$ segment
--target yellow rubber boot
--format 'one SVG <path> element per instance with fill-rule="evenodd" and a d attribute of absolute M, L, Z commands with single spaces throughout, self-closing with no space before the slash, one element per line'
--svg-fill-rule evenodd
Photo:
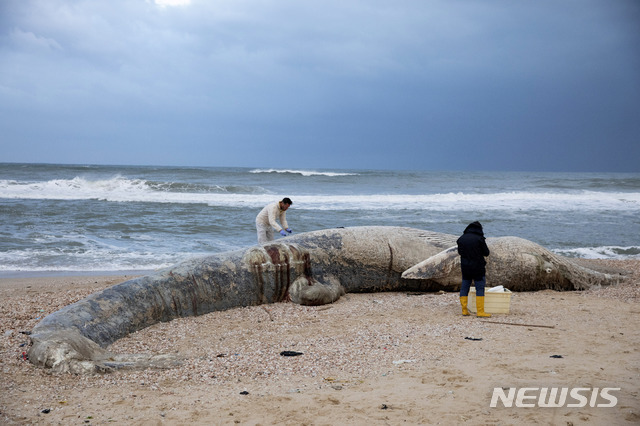
<path fill-rule="evenodd" d="M 484 296 L 476 296 L 477 316 L 478 317 L 482 317 L 487 318 L 491 317 L 491 314 L 487 313 L 484 312 Z"/>
<path fill-rule="evenodd" d="M 460 303 L 462 307 L 462 315 L 465 316 L 469 316 L 470 314 L 467 308 L 468 300 L 468 296 L 460 296 Z"/>

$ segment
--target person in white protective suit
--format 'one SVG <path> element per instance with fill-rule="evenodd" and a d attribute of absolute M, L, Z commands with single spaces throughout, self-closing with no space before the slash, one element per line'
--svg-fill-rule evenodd
<path fill-rule="evenodd" d="M 256 217 L 256 225 L 258 241 L 259 244 L 263 244 L 274 240 L 274 236 L 273 231 L 276 230 L 283 236 L 287 236 L 287 233 L 292 233 L 292 231 L 289 227 L 286 220 L 286 211 L 292 204 L 291 199 L 285 197 L 281 200 L 270 204 L 264 207 Z M 280 224 L 276 221 L 279 220 Z"/>

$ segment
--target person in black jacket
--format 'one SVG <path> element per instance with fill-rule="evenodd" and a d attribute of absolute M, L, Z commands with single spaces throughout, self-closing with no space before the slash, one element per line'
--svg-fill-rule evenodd
<path fill-rule="evenodd" d="M 489 256 L 490 252 L 486 244 L 482 226 L 477 220 L 467 226 L 463 234 L 457 241 L 458 252 L 461 258 L 462 282 L 460 292 L 460 301 L 462 308 L 462 314 L 468 317 L 469 313 L 467 308 L 468 296 L 472 280 L 475 284 L 476 294 L 477 317 L 491 317 L 491 315 L 484 312 L 485 268 L 486 262 L 485 257 Z"/>

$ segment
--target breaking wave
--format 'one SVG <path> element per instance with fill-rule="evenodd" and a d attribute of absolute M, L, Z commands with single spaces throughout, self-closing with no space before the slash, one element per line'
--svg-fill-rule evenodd
<path fill-rule="evenodd" d="M 306 177 L 317 176 L 337 177 L 340 176 L 355 176 L 359 175 L 358 173 L 340 172 L 323 172 L 308 170 L 277 169 L 254 169 L 249 172 L 254 174 L 261 173 L 269 173 L 290 174 L 294 174 L 301 175 Z"/>

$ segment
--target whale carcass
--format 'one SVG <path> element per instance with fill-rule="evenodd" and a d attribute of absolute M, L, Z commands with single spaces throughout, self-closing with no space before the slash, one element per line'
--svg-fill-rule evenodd
<path fill-rule="evenodd" d="M 296 303 L 311 305 L 331 303 L 347 292 L 414 291 L 455 291 L 459 287 L 460 275 L 454 246 L 458 236 L 405 227 L 354 227 L 323 230 L 300 234 L 268 244 L 192 259 L 149 275 L 124 282 L 105 289 L 49 315 L 33 328 L 28 356 L 31 362 L 61 372 L 85 373 L 104 372 L 123 367 L 138 368 L 167 365 L 175 360 L 170 356 L 116 355 L 103 348 L 125 336 L 159 322 L 238 307 L 291 300 Z M 486 240 L 492 253 L 486 266 L 489 285 L 501 285 L 517 291 L 546 289 L 571 290 L 615 282 L 620 278 L 584 268 L 529 241 L 511 237 Z"/>

